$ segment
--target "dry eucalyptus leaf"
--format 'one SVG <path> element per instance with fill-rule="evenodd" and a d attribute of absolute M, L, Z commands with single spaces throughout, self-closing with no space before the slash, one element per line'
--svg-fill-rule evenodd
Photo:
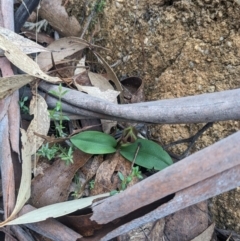
<path fill-rule="evenodd" d="M 5 36 L 0 35 L 0 48 L 4 50 L 4 54 L 10 62 L 23 71 L 30 75 L 35 77 L 40 78 L 48 82 L 53 83 L 61 82 L 61 80 L 60 79 L 56 77 L 52 77 L 46 74 L 41 70 L 36 62 L 35 62 L 28 56 L 23 52 L 21 50 L 18 46 L 14 44 L 4 37 Z"/>
<path fill-rule="evenodd" d="M 100 74 L 94 73 L 89 71 L 88 74 L 90 80 L 92 85 L 99 88 L 102 91 L 110 90 L 114 90 L 113 86 L 109 83 L 108 79 L 107 79 L 103 76 Z"/>
<path fill-rule="evenodd" d="M 55 41 L 48 46 L 47 49 L 52 52 L 54 63 L 57 64 L 63 60 L 67 57 L 72 55 L 77 52 L 89 46 L 89 44 L 77 38 L 73 37 L 67 37 L 65 38 L 59 38 L 61 39 Z M 45 71 L 49 70 L 53 66 L 51 54 L 50 52 L 41 52 L 37 57 L 37 61 L 40 67 L 43 71 Z"/>
<path fill-rule="evenodd" d="M 55 218 L 66 215 L 89 206 L 91 205 L 93 200 L 100 198 L 107 197 L 111 194 L 108 193 L 98 195 L 89 197 L 76 200 L 70 201 L 54 204 L 40 208 L 31 212 L 25 214 L 9 222 L 5 223 L 5 225 L 13 225 L 31 223 L 43 221 L 49 218 Z"/>
<path fill-rule="evenodd" d="M 91 155 L 84 153 L 79 150 L 75 150 L 73 154 L 73 163 L 68 165 L 60 159 L 56 160 L 51 166 L 44 171 L 44 175 L 39 175 L 33 179 L 32 184 L 32 194 L 30 199 L 31 203 L 35 207 L 41 207 L 52 204 L 62 202 L 67 200 L 69 193 L 69 188 L 75 173 L 81 167 L 88 161 Z"/>
<path fill-rule="evenodd" d="M 25 74 L 27 75 L 16 75 L 5 77 L 0 78 L 0 87 L 1 85 L 0 92 L 0 100 L 13 93 L 13 92 L 17 90 L 23 86 L 29 83 L 35 79 L 36 78 L 32 76 Z"/>
<path fill-rule="evenodd" d="M 8 222 L 8 221 L 13 219 L 22 208 L 26 202 L 27 202 L 30 197 L 31 176 L 31 146 L 27 137 L 27 133 L 22 129 L 20 129 L 21 133 L 22 149 L 21 155 L 22 153 L 22 173 L 20 186 L 19 190 L 15 207 L 11 215 L 6 220 L 1 223 L 0 222 L 0 227 L 1 227 L 5 226 Z"/>
<path fill-rule="evenodd" d="M 91 83 L 87 72 L 89 71 L 85 70 L 84 71 L 78 74 L 73 77 L 73 81 L 76 87 L 77 87 L 77 84 L 81 86 L 92 86 L 92 84 Z"/>
<path fill-rule="evenodd" d="M 47 52 L 48 50 L 35 42 L 28 39 L 18 34 L 17 34 L 10 30 L 9 29 L 0 27 L 0 35 L 4 36 L 8 41 L 18 46 L 19 49 L 26 54 L 28 54 L 40 52 Z M 0 51 L 0 55 L 4 56 L 4 53 L 1 49 Z"/>
<path fill-rule="evenodd" d="M 98 53 L 94 52 L 93 52 L 101 61 L 104 67 L 107 72 L 108 80 L 111 80 L 115 85 L 118 91 L 120 91 L 120 98 L 122 103 L 124 102 L 123 99 L 123 89 L 120 82 L 117 77 L 113 70 L 112 69 L 102 57 Z"/>
<path fill-rule="evenodd" d="M 85 68 L 81 68 L 81 67 L 85 67 L 85 64 L 86 56 L 82 57 L 82 58 L 78 63 L 76 67 L 79 67 L 75 69 L 74 74 L 74 75 L 78 75 L 86 71 L 86 69 Z"/>
<path fill-rule="evenodd" d="M 215 223 L 212 223 L 206 230 L 199 235 L 190 241 L 210 241 L 212 240 L 213 232 L 214 234 Z"/>
<path fill-rule="evenodd" d="M 52 27 L 56 30 L 63 36 L 80 36 L 81 27 L 77 19 L 73 16 L 68 16 L 64 6 L 62 6 L 62 0 L 50 0 L 52 1 L 46 0 L 42 0 L 40 3 L 41 8 L 40 6 L 39 14 L 42 18 L 47 20 Z"/>
<path fill-rule="evenodd" d="M 30 103 L 29 112 L 30 115 L 34 115 L 34 119 L 31 122 L 27 130 L 27 134 L 29 142 L 29 144 L 30 142 L 32 147 L 31 150 L 31 155 L 35 154 L 36 152 L 44 142 L 44 139 L 40 137 L 35 135 L 34 132 L 36 132 L 39 134 L 43 135 L 47 135 L 50 125 L 50 121 L 47 104 L 43 97 L 37 94 L 37 95 L 33 97 Z"/>
<path fill-rule="evenodd" d="M 119 156 L 116 154 L 112 155 L 110 155 L 109 154 L 108 159 L 101 163 L 101 164 L 97 171 L 95 181 L 94 187 L 91 191 L 91 195 L 96 195 L 104 192 L 113 190 L 117 189 L 117 187 L 119 179 L 117 180 L 115 179 L 113 183 L 112 181 L 113 179 L 112 178 L 115 171 L 115 169 L 119 161 Z"/>
<path fill-rule="evenodd" d="M 117 97 L 119 94 L 119 92 L 111 89 L 105 91 L 101 91 L 98 87 L 88 86 L 81 86 L 77 84 L 76 85 L 79 91 L 87 92 L 89 95 L 94 96 L 103 99 L 110 102 L 115 102 Z"/>

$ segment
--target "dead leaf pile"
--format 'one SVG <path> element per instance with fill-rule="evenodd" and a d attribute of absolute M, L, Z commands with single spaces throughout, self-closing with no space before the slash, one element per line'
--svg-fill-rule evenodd
<path fill-rule="evenodd" d="M 239 148 L 240 134 L 239 132 L 153 175 L 149 169 L 141 183 L 137 178 L 130 179 L 126 190 L 122 191 L 120 173 L 125 177 L 130 176 L 132 169 L 132 163 L 128 161 L 118 152 L 106 155 L 89 155 L 77 149 L 73 150 L 73 163 L 66 163 L 60 154 L 48 159 L 37 155 L 37 150 L 46 145 L 50 149 L 58 144 L 63 148 L 69 147 L 69 139 L 72 135 L 87 130 L 100 130 L 106 133 L 121 134 L 119 130 L 129 125 L 128 120 L 135 121 L 150 122 L 147 110 L 152 110 L 154 123 L 159 123 L 159 114 L 163 123 L 181 122 L 182 111 L 186 109 L 193 123 L 198 113 L 193 108 L 192 98 L 199 104 L 199 113 L 206 106 L 200 101 L 206 97 L 186 98 L 181 99 L 182 107 L 178 108 L 175 102 L 170 101 L 139 103 L 144 101 L 144 83 L 139 77 L 130 77 L 120 81 L 111 67 L 98 52 L 101 47 L 79 38 L 82 29 L 77 19 L 68 15 L 64 4 L 59 0 L 50 1 L 41 0 L 39 14 L 63 37 L 55 40 L 43 33 L 40 42 L 49 43 L 46 48 L 23 37 L 6 28 L 0 27 L 0 42 L 1 54 L 0 65 L 2 76 L 0 80 L 0 153 L 4 216 L 0 225 L 7 234 L 13 233 L 20 236 L 19 240 L 43 240 L 47 238 L 53 240 L 109 240 L 117 236 L 119 241 L 130 238 L 127 232 L 142 225 L 151 224 L 139 232 L 152 240 L 160 240 L 160 236 L 169 240 L 211 240 L 214 232 L 214 223 L 209 226 L 206 199 L 240 185 Z M 29 99 L 29 113 L 20 113 L 18 104 L 20 87 Z M 218 95 L 220 99 L 226 95 L 230 100 L 227 104 L 223 103 L 218 108 L 224 107 L 226 111 L 233 112 L 231 102 L 238 103 L 232 94 L 240 95 L 236 90 L 230 93 Z M 55 137 L 59 121 L 64 115 L 65 119 L 61 123 L 64 134 Z M 202 119 L 220 120 L 214 115 L 208 116 L 211 111 L 207 111 Z M 25 74 L 13 75 L 10 63 Z M 211 106 L 215 106 L 220 102 L 213 94 L 208 98 L 215 101 Z M 49 109 L 57 109 L 58 117 L 49 114 Z M 29 30 L 24 33 L 34 39 L 34 32 Z M 63 96 L 55 95 L 59 88 L 64 92 Z M 115 196 L 109 197 L 112 190 L 118 192 Z M 31 233 L 27 234 L 22 227 L 30 229 Z M 30 53 L 40 53 L 33 59 Z M 135 233 L 138 240 L 143 237 Z M 165 115 L 159 112 L 165 110 Z M 176 112 L 169 109 L 176 108 Z M 21 144 L 19 149 L 19 139 Z"/>

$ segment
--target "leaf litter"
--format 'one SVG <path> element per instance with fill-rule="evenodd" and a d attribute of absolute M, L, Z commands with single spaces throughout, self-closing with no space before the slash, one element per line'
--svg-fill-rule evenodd
<path fill-rule="evenodd" d="M 49 131 L 50 125 L 50 120 L 46 102 L 43 97 L 34 93 L 29 106 L 29 115 L 34 117 L 29 123 L 27 130 L 21 129 L 21 133 L 22 151 L 21 156 L 23 169 L 20 187 L 15 207 L 8 219 L 1 223 L 1 226 L 29 223 L 42 221 L 48 218 L 61 216 L 77 210 L 82 207 L 86 207 L 91 205 L 93 200 L 99 197 L 107 197 L 112 188 L 117 189 L 120 185 L 118 176 L 113 173 L 119 170 L 125 175 L 131 171 L 131 164 L 122 157 L 118 153 L 104 161 L 95 156 L 94 158 L 76 149 L 73 153 L 73 164 L 67 165 L 60 159 L 55 160 L 52 165 L 46 168 L 31 181 L 32 172 L 35 173 L 38 163 L 34 162 L 34 166 L 32 166 L 32 156 L 36 162 L 36 152 L 49 138 L 45 138 Z M 46 48 L 42 48 L 21 37 L 13 39 L 16 34 L 6 31 L 2 28 L 2 36 L 0 33 L 0 44 L 5 56 L 15 65 L 27 74 L 20 75 L 1 78 L 1 86 L 7 86 L 1 89 L 1 98 L 3 99 L 26 84 L 29 84 L 38 78 L 54 83 L 62 82 L 58 77 L 53 77 L 44 73 L 43 71 L 48 71 L 52 68 L 61 68 L 69 66 L 68 62 L 83 50 L 91 47 L 88 43 L 73 37 L 63 38 L 55 41 Z M 107 70 L 107 75 L 98 74 L 90 71 L 85 71 L 89 80 L 91 87 L 80 85 L 75 82 L 75 86 L 80 90 L 86 92 L 91 95 L 99 97 L 111 102 L 117 103 L 117 97 L 122 90 L 121 85 L 113 71 L 100 55 L 95 52 L 95 54 Z M 78 202 L 72 201 L 65 202 L 71 197 L 71 191 L 72 181 L 77 173 L 85 173 L 85 181 L 82 185 L 81 191 L 78 190 L 78 197 L 80 197 L 85 193 L 83 187 L 87 186 L 92 179 L 96 183 L 88 193 L 92 197 L 79 199 Z M 15 217 L 27 201 L 35 207 L 40 208 L 16 218 Z M 41 52 L 36 59 L 37 63 L 25 55 L 34 52 Z M 112 122 L 110 126 L 103 128 L 109 130 L 116 126 L 117 122 Z M 108 80 L 111 79 L 120 91 L 116 91 Z M 109 181 L 103 189 L 104 179 Z M 88 67 L 79 65 L 80 70 Z M 20 44 L 22 48 L 17 48 L 15 44 Z M 79 72 L 78 77 L 82 78 L 79 74 L 83 74 L 83 70 Z M 105 189 L 107 189 L 108 194 L 103 194 Z M 69 204 L 73 207 L 71 209 L 67 208 Z M 128 171 L 125 170 L 125 166 L 128 166 Z M 113 177 L 114 183 L 110 184 Z M 79 216 L 77 218 L 82 218 L 85 216 Z M 90 215 L 87 219 L 92 223 L 89 219 Z"/>
<path fill-rule="evenodd" d="M 132 168 L 132 164 L 117 152 L 113 154 L 105 156 L 92 156 L 76 149 L 73 153 L 73 164 L 67 165 L 58 158 L 47 168 L 42 173 L 38 175 L 31 181 L 32 168 L 31 157 L 35 154 L 37 149 L 46 142 L 41 136 L 46 136 L 49 131 L 50 121 L 45 100 L 39 95 L 33 95 L 30 106 L 30 115 L 35 115 L 26 132 L 22 128 L 22 178 L 16 204 L 14 210 L 8 219 L 1 223 L 1 226 L 9 225 L 26 224 L 43 221 L 49 218 L 62 216 L 62 223 L 72 222 L 87 223 L 80 225 L 78 232 L 82 235 L 88 236 L 93 234 L 100 226 L 90 220 L 91 213 L 86 215 L 68 216 L 64 221 L 64 215 L 71 213 L 83 208 L 90 206 L 95 199 L 109 196 L 109 192 L 114 189 L 121 190 L 121 179 L 117 173 L 121 173 L 125 178 L 130 175 Z M 17 37 L 10 32 L 0 29 L 0 46 L 4 51 L 4 55 L 16 66 L 28 74 L 19 76 L 0 78 L 1 86 L 6 86 L 0 94 L 0 98 L 2 99 L 11 94 L 16 90 L 38 78 L 55 84 L 61 82 L 68 78 L 72 80 L 71 87 L 113 103 L 117 103 L 117 97 L 119 94 L 121 103 L 126 103 L 126 99 L 131 100 L 127 103 L 134 103 L 144 101 L 143 90 L 143 82 L 137 78 L 126 80 L 121 83 L 112 69 L 100 54 L 96 52 L 90 43 L 75 37 L 68 37 L 57 40 L 50 44 L 47 48 L 43 48 Z M 76 76 L 64 76 L 64 80 L 60 73 L 60 69 L 72 67 L 70 63 L 75 63 L 77 59 L 82 59 L 83 53 L 87 49 L 92 51 L 107 73 L 99 74 L 86 69 L 91 69 L 91 64 L 85 65 L 85 60 L 81 61 L 78 66 L 73 65 L 73 69 L 84 70 L 79 72 L 75 72 Z M 84 177 L 80 190 L 77 197 L 88 196 L 81 199 L 70 201 L 72 181 L 76 175 Z M 39 208 L 21 216 L 15 218 L 17 214 L 29 198 L 32 205 Z M 114 122 L 103 128 L 104 132 L 113 134 L 112 129 L 117 128 L 117 122 Z M 26 55 L 35 51 L 40 53 L 34 61 Z M 138 162 L 136 158 L 137 154 L 131 152 L 131 160 Z M 53 70 L 56 74 L 52 77 L 44 72 Z M 138 181 L 136 177 L 129 182 L 129 187 Z M 116 88 L 113 88 L 109 81 L 113 82 Z M 15 46 L 20 43 L 20 49 Z M 91 187 L 90 183 L 91 180 L 94 181 Z M 70 132 L 72 126 L 68 126 Z M 151 169 L 154 166 L 146 166 Z M 83 192 L 87 188 L 89 192 Z M 66 139 L 64 145 L 68 144 Z M 144 159 L 152 158 L 148 156 Z"/>

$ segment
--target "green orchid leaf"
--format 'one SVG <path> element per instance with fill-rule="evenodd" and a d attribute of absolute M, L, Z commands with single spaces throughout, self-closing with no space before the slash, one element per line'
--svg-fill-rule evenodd
<path fill-rule="evenodd" d="M 116 152 L 117 141 L 111 136 L 101 132 L 95 131 L 85 131 L 73 136 L 70 139 L 73 144 L 74 145 L 82 151 L 89 154 L 103 154 L 112 153 Z"/>
<path fill-rule="evenodd" d="M 121 181 L 124 181 L 124 177 L 122 173 L 120 172 L 118 172 L 118 175 Z"/>
<path fill-rule="evenodd" d="M 121 146 L 120 153 L 120 154 L 128 160 L 132 162 L 136 153 L 137 149 L 138 150 L 135 161 L 136 164 L 143 167 L 150 169 L 154 168 L 156 170 L 161 170 L 167 167 L 172 164 L 173 164 L 172 160 L 168 153 L 164 151 L 162 147 L 156 143 L 152 141 L 143 139 L 138 139 L 137 141 L 132 144 L 125 146 Z"/>

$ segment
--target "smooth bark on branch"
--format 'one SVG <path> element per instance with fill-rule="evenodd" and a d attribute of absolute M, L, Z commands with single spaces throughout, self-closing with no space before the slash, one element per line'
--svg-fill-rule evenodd
<path fill-rule="evenodd" d="M 239 165 L 240 157 L 240 150 L 239 146 L 240 140 L 240 131 L 202 150 L 159 172 L 138 183 L 119 194 L 104 200 L 100 203 L 96 203 L 92 206 L 93 212 L 91 219 L 99 224 L 103 224 L 108 223 L 116 219 L 154 202 L 162 198 L 191 186 L 206 179 L 224 171 Z"/>
<path fill-rule="evenodd" d="M 78 107 L 86 111 L 95 112 L 97 119 L 101 115 L 107 115 L 107 118 L 115 119 L 122 119 L 135 122 L 156 123 L 171 124 L 190 123 L 213 122 L 217 121 L 234 120 L 240 119 L 240 89 L 230 90 L 220 92 L 204 94 L 193 96 L 171 99 L 146 102 L 134 104 L 125 104 L 119 105 L 105 101 L 101 99 L 87 95 L 76 90 L 71 90 L 66 88 L 62 88 L 69 91 L 62 98 L 63 101 L 73 106 Z M 58 91 L 58 86 L 42 82 L 39 86 L 39 88 L 46 92 L 53 90 Z"/>

